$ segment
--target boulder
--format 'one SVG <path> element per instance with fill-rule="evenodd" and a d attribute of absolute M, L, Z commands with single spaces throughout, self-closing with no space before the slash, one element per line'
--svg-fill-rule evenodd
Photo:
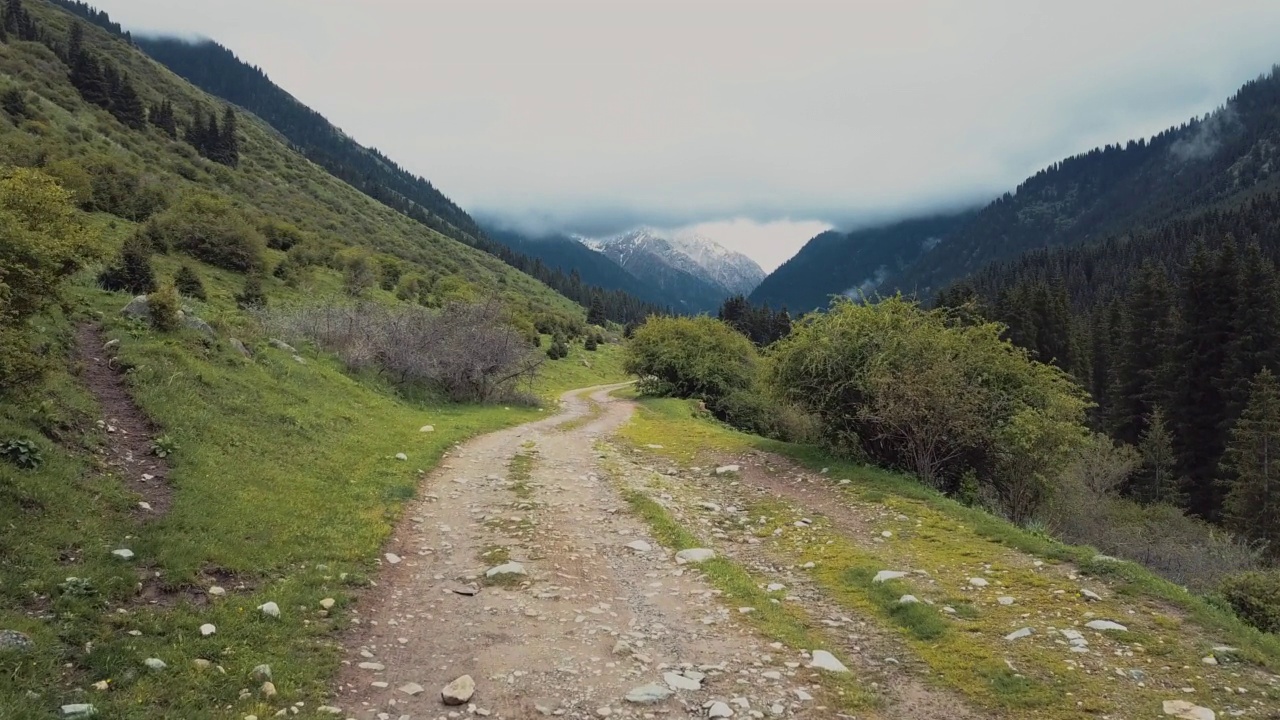
<path fill-rule="evenodd" d="M 701 689 L 701 682 L 684 676 L 675 672 L 667 672 L 663 674 L 663 681 L 674 690 L 680 690 L 695 691 Z"/>
<path fill-rule="evenodd" d="M 121 310 L 121 314 L 129 318 L 145 322 L 149 322 L 151 317 L 151 312 L 149 306 L 149 301 L 146 295 L 140 295 L 135 297 Z"/>
<path fill-rule="evenodd" d="M 181 319 L 182 325 L 187 328 L 201 333 L 210 338 L 216 337 L 216 333 L 212 327 L 205 321 L 192 313 L 184 313 Z"/>
<path fill-rule="evenodd" d="M 823 650 L 814 650 L 812 654 L 810 666 L 816 668 L 836 673 L 849 673 L 848 668 L 830 653 Z"/>
<path fill-rule="evenodd" d="M 252 358 L 252 353 L 243 342 L 236 338 L 229 338 L 228 343 L 232 348 L 234 350 L 245 358 Z"/>
<path fill-rule="evenodd" d="M 673 692 L 670 688 L 663 684 L 657 683 L 652 683 L 632 689 L 623 698 L 628 702 L 638 704 L 652 704 L 661 702 L 671 696 Z"/>
<path fill-rule="evenodd" d="M 1168 700 L 1163 702 L 1163 711 L 1165 715 L 1183 720 L 1216 720 L 1216 713 L 1212 710 L 1191 703 L 1183 700 Z"/>
<path fill-rule="evenodd" d="M 267 343 L 272 347 L 288 353 L 292 354 L 297 352 L 295 348 L 281 340 L 272 337 Z"/>
<path fill-rule="evenodd" d="M 1127 631 L 1127 627 L 1109 620 L 1094 620 L 1086 623 L 1086 627 L 1094 630 L 1103 631 Z"/>
<path fill-rule="evenodd" d="M 698 563 L 710 560 L 716 557 L 715 551 L 707 548 L 691 548 L 677 552 L 676 557 L 677 563 Z"/>
<path fill-rule="evenodd" d="M 521 563 L 515 562 L 510 562 L 494 567 L 486 571 L 486 576 L 491 578 L 506 575 L 518 575 L 520 576 L 527 575 L 527 571 Z"/>
<path fill-rule="evenodd" d="M 0 652 L 9 651 L 27 652 L 34 648 L 34 643 L 28 635 L 14 630 L 9 630 L 0 630 Z"/>
<path fill-rule="evenodd" d="M 467 703 L 474 695 L 476 687 L 473 678 L 469 675 L 462 675 L 444 687 L 441 692 L 442 702 L 447 705 L 461 705 Z"/>

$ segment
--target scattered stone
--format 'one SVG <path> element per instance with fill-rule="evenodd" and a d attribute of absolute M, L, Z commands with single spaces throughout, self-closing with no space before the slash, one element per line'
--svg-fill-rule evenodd
<path fill-rule="evenodd" d="M 829 652 L 822 650 L 813 650 L 810 666 L 836 673 L 845 673 L 849 672 L 846 666 L 842 663 Z"/>
<path fill-rule="evenodd" d="M 278 604 L 273 601 L 269 601 L 269 602 L 259 605 L 257 609 L 265 616 L 273 618 L 279 618 L 281 614 Z"/>
<path fill-rule="evenodd" d="M 1016 640 L 1027 637 L 1033 634 L 1033 629 L 1029 627 L 1024 627 L 1005 636 L 1005 640 L 1010 641 Z"/>
<path fill-rule="evenodd" d="M 1086 623 L 1086 627 L 1094 630 L 1103 631 L 1127 631 L 1127 627 L 1109 620 L 1094 620 Z"/>
<path fill-rule="evenodd" d="M 715 475 L 723 475 L 731 473 L 736 473 L 740 472 L 740 466 L 736 464 L 729 465 L 721 466 L 715 469 Z"/>
<path fill-rule="evenodd" d="M 474 583 L 469 583 L 469 584 L 458 586 L 451 588 L 451 591 L 456 594 L 467 596 L 474 596 L 480 593 L 480 588 L 478 584 Z"/>
<path fill-rule="evenodd" d="M 677 562 L 682 564 L 691 562 L 698 563 L 713 559 L 716 555 L 713 550 L 704 548 L 691 548 L 677 552 L 676 557 Z"/>
<path fill-rule="evenodd" d="M 122 548 L 122 549 L 113 550 L 111 554 L 118 559 L 126 561 L 133 559 L 135 556 L 133 552 L 129 549 Z"/>
<path fill-rule="evenodd" d="M 410 682 L 403 685 L 398 688 L 400 692 L 404 693 L 411 696 L 415 696 L 420 694 L 426 690 L 419 684 Z"/>
<path fill-rule="evenodd" d="M 1002 596 L 997 599 L 998 603 L 1003 606 L 1012 606 L 1015 602 L 1015 598 L 1008 596 Z"/>
<path fill-rule="evenodd" d="M 642 540 L 637 540 L 627 543 L 626 547 L 641 553 L 652 551 L 652 546 L 648 543 Z"/>
<path fill-rule="evenodd" d="M 878 572 L 873 578 L 873 582 L 879 583 L 902 578 L 907 576 L 907 572 L 884 570 Z"/>
<path fill-rule="evenodd" d="M 337 602 L 332 598 L 325 598 L 320 601 L 319 604 L 322 609 L 327 610 L 332 609 Z"/>
<path fill-rule="evenodd" d="M 207 623 L 200 626 L 200 632 L 202 636 L 207 637 L 212 635 L 216 633 L 216 626 L 212 624 Z"/>
<path fill-rule="evenodd" d="M 260 664 L 251 670 L 251 677 L 260 681 L 267 681 L 272 679 L 272 670 L 269 664 Z"/>
<path fill-rule="evenodd" d="M 262 684 L 260 690 L 261 694 L 266 698 L 273 698 L 278 694 L 273 682 L 267 681 Z"/>
<path fill-rule="evenodd" d="M 986 579 L 982 578 L 974 577 L 969 579 L 969 585 L 976 587 L 986 587 L 990 584 Z"/>
<path fill-rule="evenodd" d="M 393 565 L 397 564 L 401 562 L 401 557 L 394 553 L 386 553 L 384 557 L 388 563 Z"/>
<path fill-rule="evenodd" d="M 798 688 L 793 691 L 799 701 L 804 702 L 811 701 L 814 699 L 812 695 L 806 691 Z"/>
<path fill-rule="evenodd" d="M 150 322 L 151 313 L 149 305 L 149 301 L 146 295 L 140 295 L 135 297 L 121 310 L 121 314 L 131 319 L 140 320 L 146 322 Z"/>
<path fill-rule="evenodd" d="M 395 459 L 402 461 L 406 461 L 409 459 L 406 453 L 400 452 L 395 455 Z"/>
<path fill-rule="evenodd" d="M 1081 589 L 1080 594 L 1088 600 L 1091 601 L 1101 601 L 1102 597 L 1095 592 L 1088 589 Z"/>
<path fill-rule="evenodd" d="M 891 538 L 893 534 L 891 531 L 886 530 L 881 532 L 881 536 L 886 539 Z"/>
<path fill-rule="evenodd" d="M 707 718 L 730 718 L 734 714 L 731 708 L 723 702 L 717 701 L 712 703 L 708 709 Z"/>
<path fill-rule="evenodd" d="M 28 635 L 14 630 L 0 630 L 0 651 L 12 651 L 25 652 L 34 648 L 34 643 Z"/>
<path fill-rule="evenodd" d="M 81 703 L 69 704 L 61 706 L 60 711 L 63 718 L 80 718 L 93 716 L 97 714 L 96 708 L 91 704 Z"/>
<path fill-rule="evenodd" d="M 157 671 L 165 670 L 168 666 L 164 661 L 158 658 L 148 658 L 143 662 L 149 669 Z"/>
<path fill-rule="evenodd" d="M 510 562 L 493 567 L 486 571 L 486 576 L 491 578 L 503 575 L 518 575 L 522 576 L 527 575 L 527 571 L 521 563 L 515 562 Z"/>
<path fill-rule="evenodd" d="M 462 675 L 444 687 L 441 692 L 442 702 L 447 705 L 461 705 L 467 703 L 474 694 L 476 688 L 475 683 L 470 675 Z"/>
<path fill-rule="evenodd" d="M 202 658 L 198 658 L 193 660 L 193 666 L 200 670 L 204 670 L 208 669 L 212 667 L 211 661 Z"/>
<path fill-rule="evenodd" d="M 1198 706 L 1184 700 L 1165 700 L 1163 704 L 1163 714 L 1182 720 L 1216 720 L 1216 713 L 1208 708 Z"/>
<path fill-rule="evenodd" d="M 1202 663 L 1206 665 L 1218 665 L 1218 660 L 1214 656 L 1210 655 L 1202 658 Z"/>
<path fill-rule="evenodd" d="M 317 712 L 322 714 L 339 715 L 344 713 L 341 708 L 334 706 L 328 706 L 326 705 L 317 707 Z"/>
<path fill-rule="evenodd" d="M 248 358 L 252 357 L 252 354 L 245 344 L 237 338 L 229 338 L 228 343 L 235 351 L 244 357 Z"/>
<path fill-rule="evenodd" d="M 670 697 L 673 693 L 672 689 L 660 683 L 651 683 L 633 689 L 626 694 L 624 698 L 627 702 L 638 704 L 652 704 L 661 702 Z"/>
<path fill-rule="evenodd" d="M 218 586 L 212 586 L 207 590 L 207 594 L 211 596 L 218 597 L 225 596 L 227 591 L 223 588 Z"/>
<path fill-rule="evenodd" d="M 275 348 L 288 353 L 296 353 L 296 349 L 279 339 L 271 338 L 268 342 L 269 345 Z"/>
<path fill-rule="evenodd" d="M 908 594 L 902 596 L 898 601 L 899 604 L 910 604 L 917 603 L 920 601 L 913 595 Z"/>
<path fill-rule="evenodd" d="M 684 676 L 674 672 L 667 672 L 663 674 L 663 679 L 672 689 L 694 691 L 701 689 L 701 682 Z"/>
<path fill-rule="evenodd" d="M 103 680 L 93 683 L 90 687 L 96 691 L 101 692 L 109 691 L 110 683 L 108 680 Z"/>
<path fill-rule="evenodd" d="M 779 592 L 785 590 L 786 586 L 782 584 L 778 583 L 772 583 L 766 586 L 766 592 Z"/>
<path fill-rule="evenodd" d="M 603 718 L 611 716 L 613 711 L 609 706 L 602 706 L 596 710 L 597 716 Z"/>
<path fill-rule="evenodd" d="M 357 665 L 361 669 L 377 672 L 385 671 L 385 664 L 374 662 L 362 662 Z"/>
<path fill-rule="evenodd" d="M 436 431 L 433 425 L 425 425 L 420 428 L 420 432 L 425 433 L 431 433 Z"/>

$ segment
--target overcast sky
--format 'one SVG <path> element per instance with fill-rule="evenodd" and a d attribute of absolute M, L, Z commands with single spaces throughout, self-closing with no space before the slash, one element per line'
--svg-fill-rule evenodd
<path fill-rule="evenodd" d="M 528 227 L 602 233 L 641 223 L 667 227 L 708 222 L 714 236 L 771 268 L 826 224 L 847 227 L 912 211 L 986 200 L 1055 160 L 1109 142 L 1145 136 L 1217 107 L 1241 84 L 1280 61 L 1280 2 L 1273 0 L 886 2 L 641 2 L 326 0 L 92 0 L 130 29 L 205 35 L 221 42 L 363 143 L 378 147 L 477 215 L 505 217 Z"/>

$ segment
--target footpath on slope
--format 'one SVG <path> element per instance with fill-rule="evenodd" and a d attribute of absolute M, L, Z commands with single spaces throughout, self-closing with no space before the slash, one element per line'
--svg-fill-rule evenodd
<path fill-rule="evenodd" d="M 630 418 L 633 405 L 609 397 L 612 386 L 568 393 L 563 398 L 565 412 L 548 419 L 478 438 L 455 449 L 425 481 L 387 546 L 376 585 L 355 609 L 357 624 L 347 640 L 334 703 L 350 718 L 440 718 L 472 715 L 507 718 L 690 717 L 850 717 L 823 705 L 822 670 L 811 668 L 806 650 L 773 643 L 736 620 L 694 564 L 683 564 L 649 535 L 649 527 L 633 513 L 600 468 L 609 458 L 596 444 Z M 442 704 L 441 689 L 465 674 L 474 681 L 474 693 L 457 708 Z M 499 566 L 516 571 L 488 577 L 487 572 Z"/>

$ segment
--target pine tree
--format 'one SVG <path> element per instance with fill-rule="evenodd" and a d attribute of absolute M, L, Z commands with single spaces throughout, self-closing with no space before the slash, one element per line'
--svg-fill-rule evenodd
<path fill-rule="evenodd" d="M 224 113 L 222 131 L 217 136 L 217 161 L 223 164 L 233 168 L 238 166 L 240 153 L 236 114 L 233 107 L 227 106 Z"/>
<path fill-rule="evenodd" d="M 111 112 L 121 123 L 133 129 L 143 129 L 148 121 L 145 107 L 132 84 L 128 76 L 121 76 L 118 89 L 113 98 Z"/>
<path fill-rule="evenodd" d="M 166 100 L 162 100 L 159 104 L 153 105 L 148 112 L 148 119 L 150 123 L 171 137 L 177 139 L 177 127 L 172 105 L 170 101 Z"/>
<path fill-rule="evenodd" d="M 1143 267 L 1135 281 L 1120 317 L 1117 347 L 1114 360 L 1115 378 L 1110 395 L 1112 400 L 1108 425 L 1116 439 L 1131 445 L 1138 444 L 1154 405 L 1163 403 L 1166 397 L 1169 368 L 1168 349 L 1173 338 L 1175 319 L 1171 311 L 1170 289 L 1163 270 L 1149 261 Z"/>
<path fill-rule="evenodd" d="M 1142 462 L 1131 482 L 1132 494 L 1141 501 L 1147 503 L 1164 503 L 1180 507 L 1185 501 L 1176 472 L 1176 459 L 1163 410 L 1157 404 L 1146 421 L 1146 429 L 1143 433 L 1138 447 Z"/>
<path fill-rule="evenodd" d="M 1280 557 L 1280 385 L 1270 370 L 1264 369 L 1252 380 L 1248 404 L 1231 432 L 1230 439 L 1223 461 L 1223 475 L 1230 478 L 1227 482 L 1223 511 L 1224 520 L 1229 528 L 1241 535 L 1265 543 L 1272 557 Z"/>
<path fill-rule="evenodd" d="M 98 278 L 99 284 L 105 289 L 113 291 L 125 291 L 135 295 L 147 294 L 156 290 L 157 284 L 150 260 L 152 253 L 150 241 L 139 231 L 129 237 L 124 243 L 115 263 L 102 271 Z"/>
<path fill-rule="evenodd" d="M 183 264 L 175 275 L 173 283 L 181 295 L 203 301 L 207 300 L 206 292 L 200 277 L 190 266 Z"/>
<path fill-rule="evenodd" d="M 1227 368 L 1221 387 L 1226 401 L 1225 423 L 1227 427 L 1232 426 L 1242 412 L 1249 398 L 1249 388 L 1255 376 L 1262 370 L 1280 371 L 1280 292 L 1274 264 L 1262 254 L 1261 249 L 1255 240 L 1247 246 L 1244 254 L 1241 282 L 1233 320 L 1233 341 L 1228 349 Z"/>
<path fill-rule="evenodd" d="M 243 309 L 262 309 L 267 307 L 268 300 L 263 288 L 261 277 L 257 273 L 252 273 L 247 276 L 242 292 L 235 297 L 237 305 Z"/>
<path fill-rule="evenodd" d="M 607 321 L 604 304 L 600 297 L 597 295 L 592 298 L 587 315 L 587 323 L 591 325 L 596 325 L 603 326 Z"/>

